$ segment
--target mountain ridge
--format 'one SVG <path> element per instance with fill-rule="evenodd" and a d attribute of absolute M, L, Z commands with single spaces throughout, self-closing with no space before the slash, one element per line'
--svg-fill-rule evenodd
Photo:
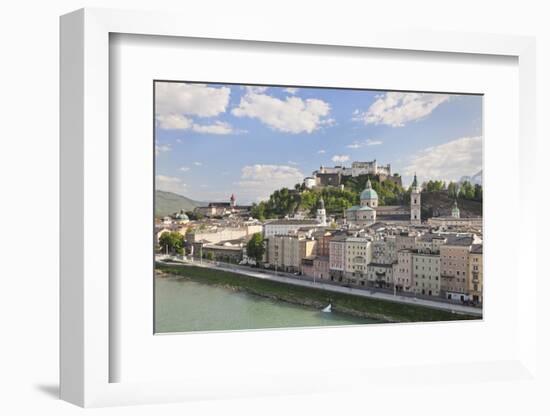
<path fill-rule="evenodd" d="M 155 190 L 155 217 L 159 218 L 172 214 L 181 210 L 188 211 L 194 210 L 195 208 L 204 204 L 203 202 L 193 200 L 182 195 L 171 192 L 159 190 Z"/>

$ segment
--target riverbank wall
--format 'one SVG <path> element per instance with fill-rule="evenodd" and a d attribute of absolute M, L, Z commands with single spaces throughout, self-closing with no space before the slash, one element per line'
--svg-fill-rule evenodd
<path fill-rule="evenodd" d="M 410 322 L 457 321 L 462 320 L 479 319 L 478 317 L 415 305 L 410 305 L 378 299 L 371 299 L 354 295 L 331 292 L 321 289 L 303 287 L 285 283 L 266 280 L 231 272 L 188 265 L 181 265 L 175 266 L 156 263 L 157 276 L 172 275 L 202 283 L 219 286 L 275 300 L 317 309 L 321 309 L 331 303 L 333 311 L 387 323 Z"/>

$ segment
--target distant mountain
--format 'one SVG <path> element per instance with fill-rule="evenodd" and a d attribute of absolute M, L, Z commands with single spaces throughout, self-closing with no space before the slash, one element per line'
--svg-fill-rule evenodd
<path fill-rule="evenodd" d="M 183 209 L 185 211 L 191 211 L 198 206 L 204 205 L 202 202 L 192 200 L 184 196 L 170 192 L 164 191 L 156 190 L 155 197 L 155 217 L 163 217 L 179 211 Z"/>
<path fill-rule="evenodd" d="M 482 170 L 479 171 L 479 172 L 471 176 L 464 176 L 460 178 L 459 182 L 462 182 L 460 183 L 467 181 L 475 185 L 475 184 L 482 185 Z"/>

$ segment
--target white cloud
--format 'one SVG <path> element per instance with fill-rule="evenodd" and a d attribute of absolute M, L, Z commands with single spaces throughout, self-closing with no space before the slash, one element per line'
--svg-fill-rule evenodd
<path fill-rule="evenodd" d="M 326 150 L 322 149 L 321 149 L 316 153 L 321 154 L 325 154 L 326 152 Z"/>
<path fill-rule="evenodd" d="M 156 118 L 158 125 L 161 129 L 168 130 L 191 130 L 200 133 L 216 134 L 221 135 L 234 134 L 244 132 L 234 130 L 232 126 L 228 123 L 220 121 L 216 121 L 211 124 L 200 124 L 196 123 L 191 119 L 185 116 L 173 114 L 168 115 L 157 115 Z"/>
<path fill-rule="evenodd" d="M 408 176 L 412 176 L 416 172 L 421 181 L 432 179 L 435 180 L 456 181 L 461 177 L 481 170 L 482 164 L 482 136 L 465 137 L 454 140 L 447 143 L 427 148 L 419 152 L 412 157 L 408 165 L 404 167 L 403 173 Z"/>
<path fill-rule="evenodd" d="M 196 161 L 192 163 L 196 166 L 201 166 L 203 165 L 202 162 Z"/>
<path fill-rule="evenodd" d="M 371 146 L 380 145 L 384 143 L 380 140 L 368 139 L 360 141 L 354 141 L 353 143 L 346 146 L 347 148 L 356 149 L 367 146 Z"/>
<path fill-rule="evenodd" d="M 323 125 L 329 125 L 335 121 L 326 117 L 330 114 L 330 105 L 322 100 L 316 99 L 309 99 L 303 100 L 297 97 L 288 97 L 284 100 L 279 99 L 272 96 L 254 91 L 248 91 L 241 99 L 239 106 L 232 110 L 232 114 L 238 117 L 249 117 L 258 119 L 272 128 L 283 132 L 295 134 L 302 133 L 311 133 Z"/>
<path fill-rule="evenodd" d="M 168 144 L 155 144 L 155 155 L 157 155 L 157 156 L 161 153 L 168 152 L 171 150 L 171 146 Z"/>
<path fill-rule="evenodd" d="M 194 124 L 192 129 L 196 132 L 201 133 L 219 134 L 221 135 L 230 134 L 235 132 L 230 124 L 221 121 L 217 121 L 212 124 L 208 125 L 202 125 Z"/>
<path fill-rule="evenodd" d="M 180 171 L 185 172 L 189 171 L 192 168 L 185 166 L 183 166 L 179 168 Z"/>
<path fill-rule="evenodd" d="M 294 165 L 294 166 L 298 165 L 298 163 L 294 161 L 289 160 L 287 163 L 290 165 Z"/>
<path fill-rule="evenodd" d="M 401 127 L 410 122 L 419 120 L 429 115 L 440 105 L 450 99 L 450 95 L 442 94 L 408 93 L 396 92 L 388 92 L 388 93 L 378 96 L 376 101 L 372 104 L 366 112 L 355 110 L 353 114 L 353 119 L 365 123 L 363 124 L 388 125 L 394 127 Z"/>
<path fill-rule="evenodd" d="M 350 156 L 348 155 L 334 155 L 331 160 L 336 163 L 343 163 L 350 160 Z"/>
<path fill-rule="evenodd" d="M 262 86 L 245 86 L 244 89 L 245 89 L 247 93 L 251 93 L 260 94 L 265 93 L 268 89 L 268 87 Z"/>
<path fill-rule="evenodd" d="M 286 88 L 283 90 L 289 94 L 293 94 L 292 95 L 296 94 L 299 90 L 300 89 L 296 88 L 288 87 L 290 88 Z"/>
<path fill-rule="evenodd" d="M 155 179 L 156 185 L 156 189 L 176 193 L 182 195 L 185 191 L 187 186 L 180 178 L 171 176 L 160 175 L 156 175 Z"/>
<path fill-rule="evenodd" d="M 238 197 L 242 200 L 249 201 L 257 201 L 268 198 L 273 191 L 282 187 L 293 188 L 295 184 L 303 182 L 304 174 L 297 168 L 293 166 L 281 165 L 255 164 L 242 167 L 240 181 L 235 184 L 239 187 Z"/>
<path fill-rule="evenodd" d="M 223 135 L 236 133 L 230 124 L 220 121 L 215 121 L 211 123 L 199 123 L 194 120 L 195 117 L 214 117 L 226 112 L 230 96 L 230 87 L 213 87 L 202 84 L 172 83 L 157 83 L 155 88 L 156 96 L 156 122 L 161 129 L 170 130 L 191 130 L 199 133 L 218 134 Z"/>
<path fill-rule="evenodd" d="M 183 130 L 192 128 L 193 124 L 191 119 L 182 115 L 174 114 L 161 115 L 157 114 L 156 119 L 158 125 L 161 129 L 168 130 Z"/>
<path fill-rule="evenodd" d="M 182 114 L 193 116 L 206 117 L 213 117 L 225 112 L 229 102 L 231 88 L 225 87 L 213 87 L 202 84 L 196 84 L 165 82 L 159 82 L 155 84 L 156 103 L 156 111 L 157 115 Z"/>

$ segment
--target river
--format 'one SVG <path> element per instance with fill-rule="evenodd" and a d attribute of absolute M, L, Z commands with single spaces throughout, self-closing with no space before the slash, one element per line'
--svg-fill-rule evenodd
<path fill-rule="evenodd" d="M 231 330 L 272 328 L 304 327 L 350 325 L 375 323 L 375 321 L 332 312 L 326 313 L 310 308 L 269 299 L 225 288 L 195 282 L 175 277 L 156 277 L 155 282 L 155 333 L 198 331 Z"/>

